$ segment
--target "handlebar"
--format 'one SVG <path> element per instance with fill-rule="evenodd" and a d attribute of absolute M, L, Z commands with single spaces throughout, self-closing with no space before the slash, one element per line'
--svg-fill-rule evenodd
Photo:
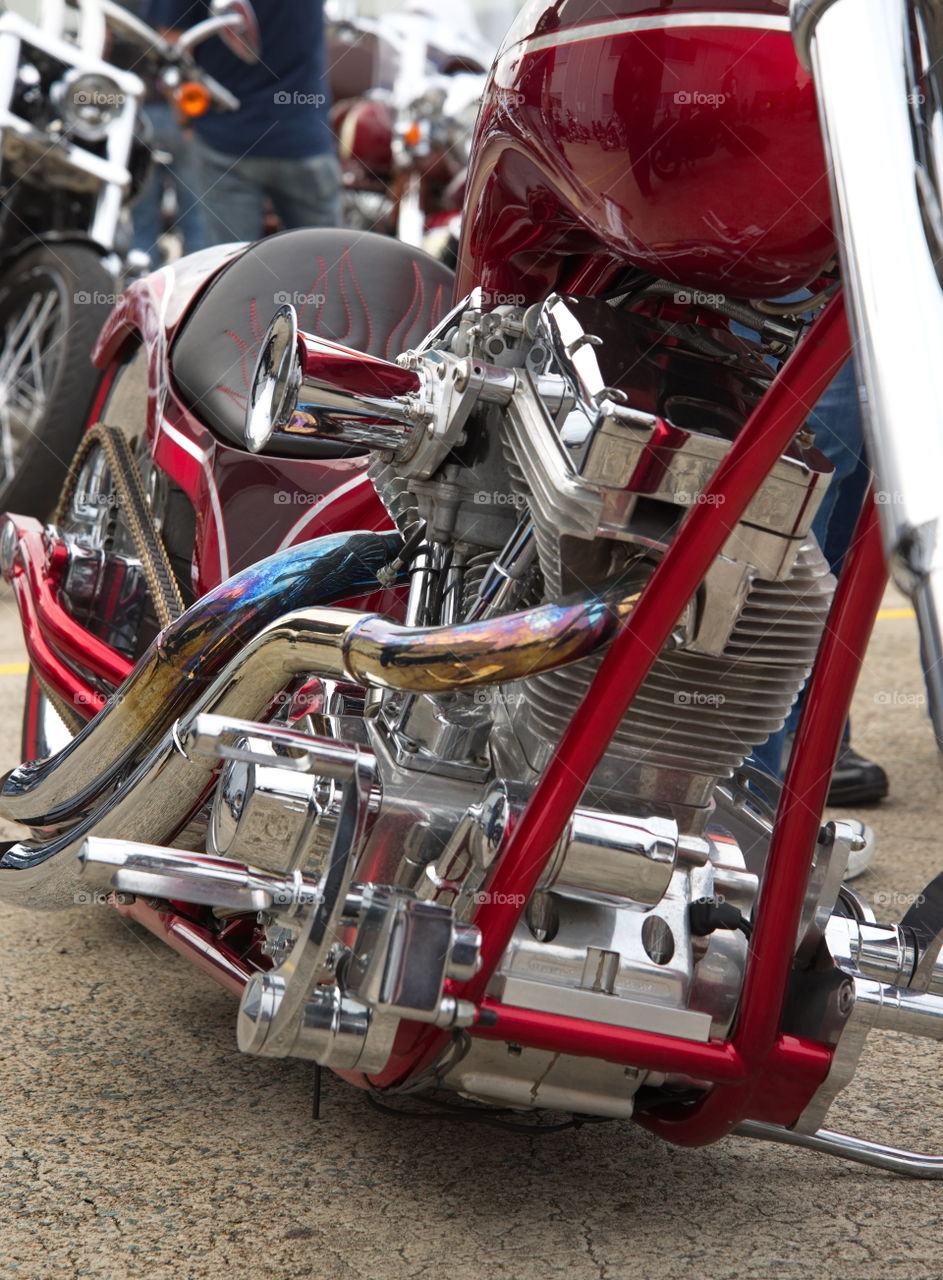
<path fill-rule="evenodd" d="M 135 15 L 121 6 L 114 0 L 100 0 L 108 29 L 123 36 L 144 49 L 148 50 L 169 61 L 175 60 L 174 47 L 155 30 Z"/>
<path fill-rule="evenodd" d="M 169 87 L 173 87 L 185 80 L 199 83 L 208 93 L 214 107 L 226 111 L 235 111 L 240 107 L 239 99 L 198 65 L 191 52 L 199 44 L 224 30 L 238 32 L 243 21 L 235 14 L 211 17 L 189 29 L 177 42 L 170 42 L 157 31 L 113 0 L 100 0 L 108 28 L 132 42 L 163 64 L 162 78 Z"/>

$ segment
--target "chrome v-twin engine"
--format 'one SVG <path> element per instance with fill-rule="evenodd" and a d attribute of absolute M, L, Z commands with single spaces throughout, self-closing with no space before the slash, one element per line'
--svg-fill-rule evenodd
<path fill-rule="evenodd" d="M 481 941 L 473 921 L 494 864 L 614 634 L 767 383 L 768 368 L 756 349 L 721 330 L 674 325 L 670 344 L 659 322 L 600 302 L 554 297 L 541 307 L 485 309 L 474 296 L 394 365 L 298 333 L 290 307 L 274 319 L 257 368 L 246 434 L 251 447 L 329 437 L 372 450 L 371 475 L 400 533 L 331 538 L 283 553 L 233 579 L 161 633 L 117 698 L 58 758 L 19 768 L 3 783 L 2 812 L 38 831 L 0 859 L 0 896 L 31 905 L 64 905 L 83 877 L 132 894 L 205 904 L 220 914 L 258 912 L 270 968 L 247 976 L 239 1013 L 239 1045 L 252 1053 L 307 1056 L 327 1066 L 373 1074 L 385 1070 L 403 1019 L 453 1030 L 452 1046 L 426 1080 L 488 1102 L 626 1117 L 638 1088 L 667 1080 L 617 1064 L 464 1036 L 477 1011 L 450 989 L 475 975 Z M 770 828 L 762 797 L 744 783 L 743 761 L 784 719 L 810 668 L 834 586 L 810 530 L 830 466 L 801 436 L 763 484 L 679 622 L 584 794 L 497 968 L 488 992 L 510 1005 L 703 1042 L 727 1034 L 739 999 L 749 927 Z M 821 938 L 856 830 L 838 828 L 815 870 L 799 942 L 813 948 Z M 409 581 L 404 624 L 326 606 L 378 582 Z M 723 904 L 742 929 L 718 928 L 711 913 Z M 198 829 L 202 812 L 206 854 L 177 836 Z"/>

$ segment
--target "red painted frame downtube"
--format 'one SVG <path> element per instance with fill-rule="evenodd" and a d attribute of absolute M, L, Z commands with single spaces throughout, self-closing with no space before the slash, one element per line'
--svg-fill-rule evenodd
<path fill-rule="evenodd" d="M 888 577 L 874 502 L 869 500 L 861 514 L 806 696 L 783 789 L 751 941 L 749 961 L 733 1044 L 747 1065 L 751 1079 L 745 1087 L 717 1087 L 692 1109 L 638 1118 L 659 1135 L 683 1145 L 705 1145 L 724 1136 L 754 1108 L 765 1105 L 755 1092 L 766 1087 L 765 1066 L 777 1045 L 783 1004 L 796 942 L 797 928 L 833 765 L 838 752 L 854 688 Z"/>
<path fill-rule="evenodd" d="M 5 516 L 17 529 L 17 548 L 10 579 L 20 613 L 24 639 L 31 663 L 48 686 L 61 698 L 88 720 L 96 713 L 107 699 L 79 671 L 90 671 L 117 688 L 133 670 L 133 663 L 93 635 L 60 604 L 56 572 L 50 569 L 42 524 L 32 518 Z"/>
<path fill-rule="evenodd" d="M 467 999 L 480 1000 L 522 914 L 523 905 L 535 890 L 577 804 L 618 727 L 681 614 L 764 480 L 846 359 L 851 348 L 842 298 L 836 295 L 825 308 L 814 327 L 764 395 L 705 490 L 703 502 L 693 506 L 645 588 L 636 607 L 612 643 L 582 703 L 538 783 L 485 888 L 490 896 L 479 907 L 473 920 L 483 932 L 482 967 L 475 979 L 452 990 Z"/>
<path fill-rule="evenodd" d="M 212 978 L 222 987 L 238 998 L 255 970 L 239 957 L 221 946 L 210 931 L 172 911 L 161 911 L 149 905 L 140 897 L 129 903 L 114 902 L 119 914 L 142 925 L 162 941 Z"/>
<path fill-rule="evenodd" d="M 704 501 L 692 508 L 645 588 L 636 607 L 613 642 L 574 719 L 568 727 L 485 886 L 486 896 L 473 917 L 483 934 L 482 968 L 472 981 L 448 984 L 450 993 L 478 1003 L 556 846 L 591 776 L 605 754 L 612 737 L 686 605 L 777 459 L 781 456 L 847 358 L 851 342 L 840 292 L 824 308 L 808 336 L 785 364 L 750 417 L 704 492 Z M 443 1039 L 432 1032 L 405 1025 L 387 1070 L 370 1079 L 377 1088 L 398 1083 L 423 1067 L 435 1054 Z M 475 1026 L 471 1034 L 486 1034 L 485 1027 Z M 495 1006 L 489 1016 L 502 1016 Z"/>
<path fill-rule="evenodd" d="M 554 1052 L 596 1057 L 606 1061 L 658 1072 L 676 1072 L 731 1083 L 746 1079 L 746 1065 L 732 1044 L 700 1044 L 661 1034 L 627 1029 L 573 1017 L 505 1005 L 487 997 L 480 1006 L 485 1016 L 474 1033 L 481 1038 L 500 1040 Z"/>
<path fill-rule="evenodd" d="M 608 1025 L 577 1018 L 509 1006 L 487 997 L 480 1006 L 485 1018 L 472 1031 L 477 1036 L 577 1056 L 589 1056 L 650 1071 L 679 1073 L 708 1081 L 735 1084 L 747 1081 L 750 1066 L 731 1041 L 698 1043 L 671 1036 Z M 804 1099 L 817 1087 L 829 1069 L 831 1054 L 826 1046 L 786 1035 L 778 1041 L 770 1061 L 770 1075 L 782 1079 L 779 1100 L 795 1096 Z"/>

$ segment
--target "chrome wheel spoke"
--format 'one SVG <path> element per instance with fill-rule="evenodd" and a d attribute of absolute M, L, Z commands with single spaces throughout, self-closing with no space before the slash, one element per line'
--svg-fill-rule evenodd
<path fill-rule="evenodd" d="M 0 357 L 0 383 L 6 382 L 9 369 L 13 366 L 19 350 L 23 333 L 28 331 L 29 327 L 33 320 L 42 298 L 42 294 L 34 294 L 20 315 L 12 318 L 8 321 L 4 339 L 3 351 Z"/>
<path fill-rule="evenodd" d="M 5 479 L 14 473 L 24 444 L 45 411 L 48 400 L 48 390 L 58 356 L 55 350 L 61 335 L 61 317 L 58 292 L 54 285 L 33 293 L 21 311 L 7 319 L 0 358 L 0 455 Z"/>
<path fill-rule="evenodd" d="M 43 357 L 45 351 L 53 351 L 58 340 L 56 333 L 58 325 L 48 323 L 59 299 L 55 294 L 49 294 L 44 300 L 34 323 L 29 329 L 24 356 L 29 355 L 29 369 L 35 394 L 34 399 L 45 403 L 46 397 Z M 44 341 L 48 337 L 48 346 L 44 346 Z"/>

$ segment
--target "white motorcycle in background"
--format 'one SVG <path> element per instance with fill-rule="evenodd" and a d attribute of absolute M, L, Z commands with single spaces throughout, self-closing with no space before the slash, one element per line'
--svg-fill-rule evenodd
<path fill-rule="evenodd" d="M 99 377 L 89 360 L 92 345 L 118 294 L 124 271 L 123 212 L 146 179 L 151 158 L 139 112 L 150 79 L 171 89 L 198 84 L 210 107 L 235 110 L 238 100 L 195 66 L 190 51 L 209 35 L 227 36 L 234 51 L 247 58 L 256 37 L 251 6 L 243 0 L 218 0 L 213 16 L 188 33 L 186 42 L 171 46 L 151 28 L 111 0 L 1 0 L 0 5 L 0 506 L 46 517 L 60 487 L 90 409 Z"/>

